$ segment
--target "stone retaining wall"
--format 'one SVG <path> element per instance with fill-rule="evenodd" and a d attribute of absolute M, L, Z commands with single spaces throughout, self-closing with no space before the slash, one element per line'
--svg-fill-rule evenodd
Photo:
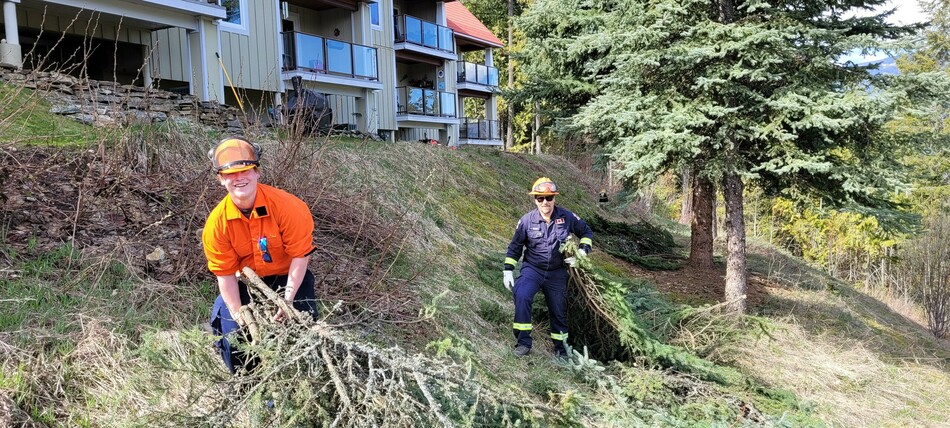
<path fill-rule="evenodd" d="M 33 89 L 51 105 L 50 112 L 93 126 L 123 126 L 170 121 L 179 121 L 202 124 L 227 133 L 245 133 L 245 127 L 250 124 L 267 127 L 277 124 L 268 117 L 261 117 L 258 124 L 251 116 L 245 117 L 238 108 L 213 102 L 203 102 L 193 95 L 183 95 L 163 90 L 89 79 L 81 79 L 58 72 L 41 72 L 26 70 L 12 70 L 0 68 L 0 81 Z M 375 140 L 381 140 L 378 135 L 334 127 L 330 132 L 335 136 Z"/>
<path fill-rule="evenodd" d="M 202 102 L 192 95 L 183 95 L 163 90 L 88 79 L 79 79 L 69 75 L 56 72 L 41 72 L 26 70 L 13 71 L 0 69 L 0 80 L 35 90 L 50 103 L 52 113 L 59 114 L 77 121 L 95 126 L 124 126 L 135 124 L 171 121 L 183 121 L 202 124 L 228 132 L 242 131 L 244 117 L 237 108 L 212 102 Z"/>

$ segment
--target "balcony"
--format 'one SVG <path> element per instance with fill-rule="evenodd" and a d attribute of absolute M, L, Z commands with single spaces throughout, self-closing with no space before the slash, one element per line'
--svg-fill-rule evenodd
<path fill-rule="evenodd" d="M 397 102 L 397 120 L 437 123 L 457 123 L 456 94 L 452 93 L 416 87 L 403 86 L 396 88 Z"/>
<path fill-rule="evenodd" d="M 499 78 L 498 71 L 495 67 L 463 61 L 458 61 L 457 65 L 458 73 L 457 79 L 459 91 L 471 91 L 489 93 L 497 91 L 499 84 Z"/>
<path fill-rule="evenodd" d="M 379 82 L 377 52 L 375 48 L 300 32 L 282 32 L 284 53 L 282 57 L 283 65 L 282 79 L 287 80 L 298 74 L 305 80 L 326 84 L 368 89 L 382 89 L 383 85 Z"/>
<path fill-rule="evenodd" d="M 407 59 L 414 59 L 413 56 L 427 56 L 450 60 L 456 59 L 454 40 L 454 31 L 447 27 L 443 26 L 408 15 L 399 15 L 395 17 L 396 26 L 395 31 L 395 43 L 394 48 L 399 54 L 402 50 L 402 56 Z"/>
<path fill-rule="evenodd" d="M 459 134 L 460 144 L 499 145 L 503 144 L 501 136 L 500 125 L 500 121 L 496 120 L 462 118 L 460 124 L 460 130 Z"/>

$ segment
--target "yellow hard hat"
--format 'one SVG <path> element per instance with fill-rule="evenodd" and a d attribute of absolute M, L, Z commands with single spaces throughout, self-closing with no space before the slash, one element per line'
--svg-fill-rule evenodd
<path fill-rule="evenodd" d="M 546 177 L 541 177 L 536 180 L 532 186 L 532 190 L 528 193 L 531 195 L 538 195 L 542 196 L 553 195 L 558 195 L 557 186 L 550 178 Z"/>
<path fill-rule="evenodd" d="M 261 150 L 260 146 L 253 144 L 242 138 L 238 137 L 229 137 L 220 141 L 209 153 L 213 170 L 220 174 L 230 174 L 248 170 L 259 166 L 260 160 Z"/>

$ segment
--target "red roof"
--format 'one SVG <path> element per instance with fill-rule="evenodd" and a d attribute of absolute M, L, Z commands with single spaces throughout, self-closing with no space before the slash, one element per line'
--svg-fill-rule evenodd
<path fill-rule="evenodd" d="M 499 48 L 504 46 L 501 40 L 497 37 L 476 17 L 459 1 L 453 1 L 444 3 L 447 25 L 460 36 L 478 41 L 490 46 Z"/>

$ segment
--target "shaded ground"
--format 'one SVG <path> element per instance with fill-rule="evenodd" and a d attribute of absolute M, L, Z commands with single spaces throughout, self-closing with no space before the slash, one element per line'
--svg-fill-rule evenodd
<path fill-rule="evenodd" d="M 653 282 L 660 291 L 670 294 L 675 298 L 690 301 L 697 300 L 704 303 L 724 302 L 724 288 L 726 271 L 724 266 L 717 266 L 711 269 L 699 269 L 687 266 L 678 270 L 668 271 L 649 270 L 633 267 L 632 270 L 636 276 L 646 278 Z M 769 289 L 780 285 L 749 272 L 747 295 L 749 308 L 755 308 L 761 305 L 769 295 Z"/>

